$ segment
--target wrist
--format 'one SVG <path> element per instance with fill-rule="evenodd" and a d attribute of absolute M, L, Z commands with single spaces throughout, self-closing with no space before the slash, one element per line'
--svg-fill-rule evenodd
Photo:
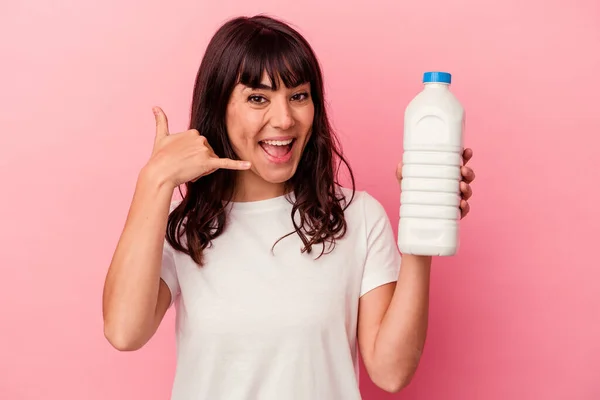
<path fill-rule="evenodd" d="M 160 190 L 169 190 L 172 192 L 176 186 L 171 181 L 161 168 L 154 163 L 148 162 L 141 170 L 138 177 L 138 182 L 143 184 L 146 186 L 153 186 Z"/>

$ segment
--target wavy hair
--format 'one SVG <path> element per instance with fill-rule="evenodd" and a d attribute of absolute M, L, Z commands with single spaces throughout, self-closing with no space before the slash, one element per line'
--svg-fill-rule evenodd
<path fill-rule="evenodd" d="M 286 184 L 286 189 L 294 194 L 291 216 L 295 229 L 286 236 L 296 233 L 305 246 L 300 251 L 311 253 L 314 245 L 323 244 L 319 257 L 333 249 L 336 240 L 342 237 L 347 229 L 344 211 L 354 197 L 355 183 L 351 167 L 345 159 L 329 121 L 325 107 L 322 75 L 318 61 L 308 42 L 295 30 L 283 22 L 264 15 L 240 17 L 229 20 L 218 29 L 208 45 L 197 74 L 193 93 L 189 129 L 196 129 L 207 139 L 217 156 L 239 160 L 229 141 L 226 126 L 226 108 L 233 89 L 239 83 L 253 87 L 258 86 L 264 73 L 268 74 L 272 86 L 276 91 L 278 81 L 291 88 L 309 82 L 314 106 L 314 117 L 311 134 L 294 175 Z M 235 171 L 221 169 L 186 185 L 186 194 L 181 193 L 183 199 L 171 212 L 168 219 L 166 239 L 173 248 L 188 254 L 198 265 L 203 266 L 203 252 L 226 228 L 226 209 L 234 193 Z M 338 172 L 343 163 L 347 168 L 352 186 L 352 197 L 346 204 L 344 195 L 339 191 Z M 186 246 L 181 240 L 185 234 Z"/>

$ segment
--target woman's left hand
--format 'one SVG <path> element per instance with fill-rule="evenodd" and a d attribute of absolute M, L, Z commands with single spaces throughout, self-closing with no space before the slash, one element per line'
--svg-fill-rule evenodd
<path fill-rule="evenodd" d="M 473 150 L 469 148 L 466 148 L 463 153 L 463 165 L 461 168 L 462 181 L 460 183 L 461 200 L 460 204 L 461 214 L 461 219 L 465 217 L 470 211 L 470 206 L 468 202 L 473 193 L 470 183 L 471 184 L 475 178 L 474 170 L 467 166 L 468 161 L 473 157 Z M 399 183 L 402 178 L 402 161 L 398 165 L 396 173 L 397 177 Z"/>

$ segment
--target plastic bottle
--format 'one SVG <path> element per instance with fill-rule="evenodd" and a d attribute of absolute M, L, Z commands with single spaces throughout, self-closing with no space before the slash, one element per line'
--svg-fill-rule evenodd
<path fill-rule="evenodd" d="M 460 204 L 461 198 L 460 189 L 465 113 L 463 107 L 450 90 L 451 74 L 444 72 L 426 72 L 423 77 L 424 89 L 414 97 L 405 110 L 403 147 L 401 192 L 398 243 L 401 253 L 434 256 L 450 256 L 456 254 L 459 246 Z"/>

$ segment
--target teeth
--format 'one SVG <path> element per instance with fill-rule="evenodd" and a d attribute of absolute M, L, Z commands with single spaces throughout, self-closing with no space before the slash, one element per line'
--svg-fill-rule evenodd
<path fill-rule="evenodd" d="M 265 140 L 262 142 L 269 145 L 278 146 L 286 146 L 292 143 L 293 139 L 290 139 L 282 141 L 274 140 Z"/>

